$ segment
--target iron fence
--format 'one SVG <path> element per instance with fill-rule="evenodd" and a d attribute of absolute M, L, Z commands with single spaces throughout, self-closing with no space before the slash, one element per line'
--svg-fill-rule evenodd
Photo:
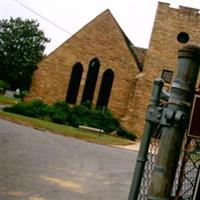
<path fill-rule="evenodd" d="M 196 139 L 191 137 L 186 137 L 182 150 L 182 152 L 179 160 L 179 164 L 176 173 L 176 175 L 172 192 L 172 196 L 176 199 L 189 200 L 193 200 L 193 197 L 196 184 L 198 175 L 198 173 L 200 166 L 200 139 Z M 141 184 L 140 191 L 138 198 L 138 200 L 147 200 L 148 189 L 149 189 L 151 181 L 152 175 L 152 171 L 155 165 L 159 148 L 159 138 L 152 137 L 148 153 L 148 159 L 145 165 L 145 167 Z"/>

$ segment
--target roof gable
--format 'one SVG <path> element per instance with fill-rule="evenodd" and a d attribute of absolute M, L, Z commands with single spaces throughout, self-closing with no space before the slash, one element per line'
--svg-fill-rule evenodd
<path fill-rule="evenodd" d="M 62 47 L 62 45 L 68 44 L 69 45 L 76 45 L 76 48 L 81 48 L 81 46 L 86 45 L 94 50 L 103 49 L 106 43 L 107 47 L 108 47 L 110 43 L 110 49 L 116 48 L 116 50 L 121 47 L 119 46 L 118 45 L 120 40 L 124 42 L 124 45 L 126 45 L 127 49 L 130 53 L 134 59 L 140 71 L 142 70 L 142 63 L 139 61 L 141 60 L 137 54 L 136 50 L 135 50 L 134 46 L 125 34 L 118 23 L 117 22 L 112 14 L 109 9 L 106 9 L 106 10 L 97 16 L 87 24 L 81 28 L 78 32 L 73 35 L 68 39 L 59 47 L 51 53 L 51 54 L 55 52 L 58 49 Z M 114 42 L 117 46 L 112 46 Z M 74 43 L 76 40 L 76 44 Z"/>

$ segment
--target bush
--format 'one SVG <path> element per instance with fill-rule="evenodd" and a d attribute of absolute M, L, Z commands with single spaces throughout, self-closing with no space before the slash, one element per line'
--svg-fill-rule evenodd
<path fill-rule="evenodd" d="M 90 109 L 92 108 L 92 104 L 91 101 L 87 100 L 86 102 L 82 103 L 82 107 L 83 106 Z"/>
<path fill-rule="evenodd" d="M 2 110 L 9 112 L 16 113 L 16 114 L 27 115 L 25 113 L 26 107 L 24 103 L 20 103 L 16 104 L 11 107 L 6 107 Z"/>
<path fill-rule="evenodd" d="M 50 117 L 53 122 L 61 124 L 68 124 L 71 119 L 71 109 L 67 103 L 62 101 L 59 101 L 52 105 L 54 106 L 50 107 L 52 108 L 50 112 Z"/>
<path fill-rule="evenodd" d="M 103 128 L 105 132 L 109 133 L 115 131 L 113 130 L 117 130 L 117 129 L 120 125 L 119 121 L 117 119 L 113 117 L 112 113 L 108 110 L 106 110 L 104 114 L 102 112 L 102 117 L 101 121 L 102 125 L 104 128 Z"/>
<path fill-rule="evenodd" d="M 75 106 L 71 108 L 71 117 L 72 117 L 70 121 L 70 125 L 77 127 L 79 126 L 77 125 L 84 125 L 89 126 L 88 119 L 91 112 L 91 109 L 88 108 L 82 105 L 75 105 Z"/>
<path fill-rule="evenodd" d="M 112 114 L 108 109 L 104 110 L 100 109 L 93 109 L 86 107 L 83 105 L 75 105 L 74 107 L 70 107 L 66 102 L 59 101 L 52 105 L 48 105 L 44 103 L 40 100 L 33 100 L 32 102 L 26 103 L 21 103 L 17 104 L 12 107 L 6 108 L 3 110 L 24 115 L 31 117 L 43 119 L 47 120 L 51 120 L 53 122 L 61 124 L 67 124 L 71 126 L 78 127 L 79 125 L 83 125 L 92 127 L 104 130 L 104 132 L 108 134 L 116 130 L 118 136 L 124 137 L 132 140 L 136 140 L 136 136 L 132 133 L 126 130 L 125 128 L 121 127 L 119 121 L 115 118 L 114 118 Z"/>
<path fill-rule="evenodd" d="M 49 110 L 50 110 L 47 104 L 43 103 L 41 100 L 33 100 L 32 102 L 28 103 L 23 103 L 26 105 L 26 109 L 25 114 L 30 117 L 39 118 L 43 118 L 48 115 L 49 115 Z"/>
<path fill-rule="evenodd" d="M 57 101 L 59 102 L 55 102 L 53 105 L 54 107 L 62 110 L 66 112 L 71 112 L 71 108 L 70 107 L 66 102 L 62 101 Z"/>
<path fill-rule="evenodd" d="M 83 106 L 85 105 L 77 105 L 72 108 L 72 115 L 73 123 L 76 125 L 83 125 L 92 127 L 100 129 L 103 129 L 105 133 L 109 133 L 115 130 L 119 127 L 119 123 L 117 119 L 115 119 L 109 110 L 106 110 L 104 111 L 100 109 L 88 109 L 90 108 Z M 73 125 L 72 122 L 71 125 Z"/>
<path fill-rule="evenodd" d="M 28 91 L 26 90 L 24 90 L 20 92 L 20 97 L 23 99 L 28 95 Z"/>
<path fill-rule="evenodd" d="M 103 129 L 105 133 L 109 133 L 114 131 L 115 130 L 116 130 L 119 125 L 119 123 L 113 116 L 109 110 L 104 111 L 100 109 L 93 109 L 88 117 L 88 125 L 96 128 Z"/>
<path fill-rule="evenodd" d="M 26 103 L 19 103 L 14 105 L 14 106 L 7 108 L 3 109 L 6 111 L 15 113 L 24 115 L 35 118 L 40 118 L 42 119 L 49 115 L 51 109 L 50 108 L 47 104 L 45 104 L 40 100 L 33 100 L 32 102 Z"/>
<path fill-rule="evenodd" d="M 0 80 L 0 88 L 1 92 L 3 92 L 8 89 L 10 89 L 10 85 L 6 82 L 2 80 Z"/>
<path fill-rule="evenodd" d="M 0 88 L 0 94 L 4 94 L 5 92 L 4 88 Z"/>
<path fill-rule="evenodd" d="M 123 127 L 119 127 L 117 130 L 117 135 L 131 140 L 135 140 L 137 138 L 134 133 L 127 130 Z"/>
<path fill-rule="evenodd" d="M 52 110 L 50 114 L 50 117 L 51 121 L 57 123 L 61 124 L 65 124 L 67 123 L 68 115 L 67 113 L 60 109 L 55 109 L 57 108 L 53 109 Z"/>

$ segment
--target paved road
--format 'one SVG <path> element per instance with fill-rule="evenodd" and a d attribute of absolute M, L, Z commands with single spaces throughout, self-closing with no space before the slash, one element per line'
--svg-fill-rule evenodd
<path fill-rule="evenodd" d="M 133 151 L 89 143 L 78 140 L 49 133 L 22 126 L 8 121 L 0 120 L 0 200 L 127 200 L 134 165 L 137 153 Z"/>

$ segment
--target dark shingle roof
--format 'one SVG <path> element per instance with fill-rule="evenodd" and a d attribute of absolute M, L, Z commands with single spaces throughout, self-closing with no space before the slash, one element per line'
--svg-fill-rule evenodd
<path fill-rule="evenodd" d="M 123 31 L 122 29 L 122 32 L 124 36 L 126 42 L 136 61 L 137 64 L 141 72 L 143 69 L 145 56 L 147 51 L 148 50 L 143 48 L 137 47 L 135 47 L 128 37 L 127 37 Z"/>

